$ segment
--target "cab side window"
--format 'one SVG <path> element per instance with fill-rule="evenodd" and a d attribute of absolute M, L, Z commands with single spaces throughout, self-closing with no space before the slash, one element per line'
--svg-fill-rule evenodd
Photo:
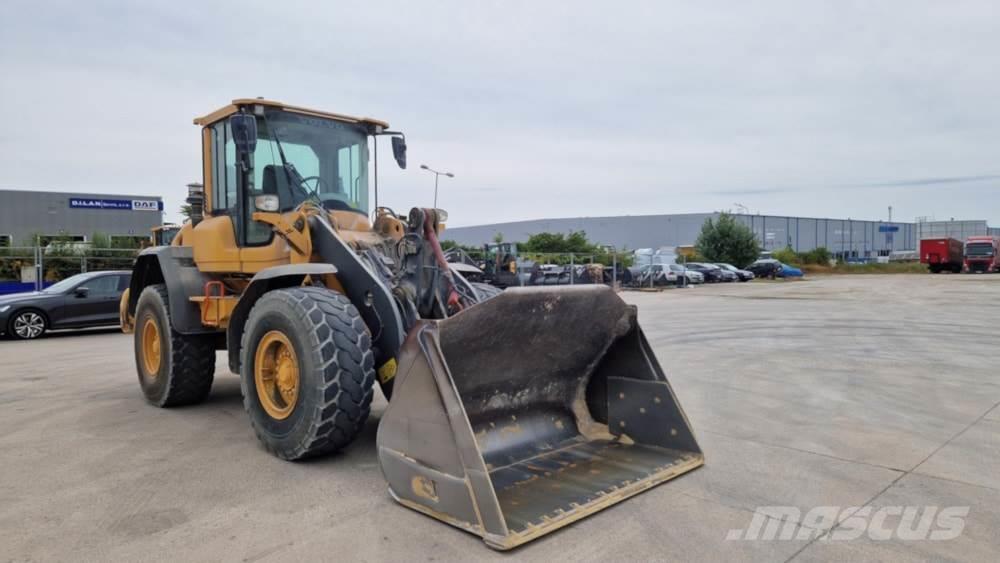
<path fill-rule="evenodd" d="M 212 142 L 211 150 L 212 158 L 212 215 L 231 215 L 238 233 L 237 223 L 245 223 L 245 246 L 256 246 L 270 243 L 273 234 L 269 225 L 251 220 L 254 209 L 254 196 L 260 194 L 255 189 L 255 184 L 247 186 L 247 190 L 244 217 L 237 217 L 238 203 L 238 186 L 236 174 L 236 150 L 228 120 L 224 120 L 210 126 Z M 257 153 L 261 153 L 261 144 L 258 142 Z M 251 175 L 250 183 L 255 179 Z"/>
<path fill-rule="evenodd" d="M 212 214 L 227 214 L 237 206 L 237 184 L 235 176 L 235 148 L 228 122 L 224 120 L 211 126 L 212 150 Z"/>

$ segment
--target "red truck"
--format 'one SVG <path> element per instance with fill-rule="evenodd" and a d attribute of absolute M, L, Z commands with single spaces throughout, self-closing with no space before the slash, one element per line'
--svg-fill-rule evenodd
<path fill-rule="evenodd" d="M 952 238 L 931 238 L 920 240 L 920 262 L 928 265 L 929 271 L 933 273 L 939 273 L 943 271 L 950 271 L 958 274 L 963 268 L 964 247 L 962 241 Z"/>
<path fill-rule="evenodd" d="M 1000 250 L 1000 237 L 990 236 L 971 236 L 966 240 L 964 253 L 965 263 L 965 270 L 970 273 L 977 272 L 983 272 L 983 273 L 1000 271 L 1000 257 L 998 257 L 998 250 Z"/>

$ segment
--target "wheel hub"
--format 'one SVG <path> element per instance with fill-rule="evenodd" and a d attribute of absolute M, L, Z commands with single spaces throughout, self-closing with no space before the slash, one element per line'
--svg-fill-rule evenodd
<path fill-rule="evenodd" d="M 28 339 L 38 337 L 44 329 L 44 321 L 41 316 L 33 312 L 28 312 L 20 315 L 14 320 L 14 331 L 19 337 Z"/>
<path fill-rule="evenodd" d="M 268 415 L 277 420 L 282 420 L 290 416 L 294 409 L 298 396 L 300 383 L 298 361 L 293 347 L 287 336 L 278 331 L 270 331 L 264 335 L 257 347 L 254 365 L 254 380 L 260 404 Z"/>
<path fill-rule="evenodd" d="M 155 320 L 151 318 L 147 318 L 143 326 L 141 339 L 143 355 L 143 363 L 147 376 L 155 379 L 158 375 L 160 370 L 161 354 L 161 349 L 159 328 Z"/>

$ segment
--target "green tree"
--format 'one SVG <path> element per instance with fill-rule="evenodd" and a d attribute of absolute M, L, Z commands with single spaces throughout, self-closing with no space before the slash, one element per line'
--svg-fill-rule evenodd
<path fill-rule="evenodd" d="M 745 267 L 756 259 L 759 255 L 759 248 L 755 235 L 747 226 L 738 221 L 730 214 L 722 212 L 716 222 L 709 218 L 704 223 L 695 245 L 695 251 L 707 261 L 729 263 L 738 267 Z"/>
<path fill-rule="evenodd" d="M 479 247 L 471 246 L 461 244 L 453 240 L 449 239 L 439 241 L 443 251 L 446 251 L 454 248 L 458 248 L 463 250 L 469 253 L 481 253 L 483 248 Z"/>
<path fill-rule="evenodd" d="M 191 219 L 192 207 L 190 204 L 182 204 L 178 212 L 186 219 Z"/>
<path fill-rule="evenodd" d="M 519 245 L 519 248 L 527 252 L 542 253 L 567 253 L 594 254 L 603 252 L 601 248 L 587 239 L 585 231 L 572 231 L 568 234 L 560 233 L 552 233 L 544 232 L 531 235 L 525 243 Z"/>
<path fill-rule="evenodd" d="M 504 238 L 502 233 L 501 232 L 497 232 L 492 239 L 494 243 L 499 244 L 504 242 Z"/>

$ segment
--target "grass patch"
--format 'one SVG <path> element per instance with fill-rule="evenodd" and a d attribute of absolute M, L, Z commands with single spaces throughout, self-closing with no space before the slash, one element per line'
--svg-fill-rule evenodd
<path fill-rule="evenodd" d="M 805 264 L 800 267 L 808 274 L 924 274 L 928 273 L 927 265 L 916 262 L 892 262 L 884 264 L 874 263 L 852 265 L 841 263 L 833 266 L 814 264 Z"/>

